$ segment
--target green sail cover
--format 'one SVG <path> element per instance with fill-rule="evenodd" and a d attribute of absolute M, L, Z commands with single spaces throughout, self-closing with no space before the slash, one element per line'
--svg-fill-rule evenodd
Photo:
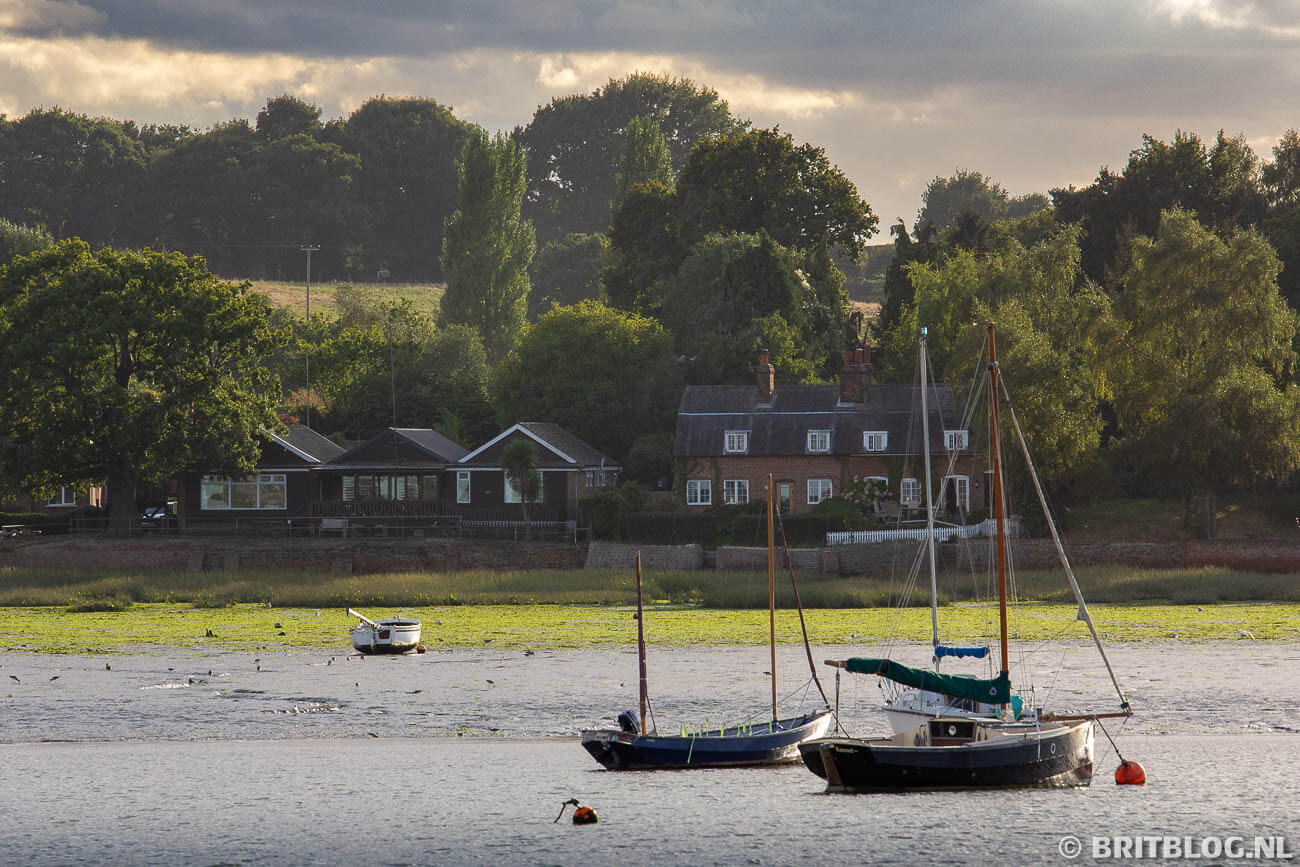
<path fill-rule="evenodd" d="M 902 684 L 957 698 L 961 698 L 996 705 L 1011 703 L 1009 676 L 1004 670 L 994 680 L 942 674 L 928 670 L 911 668 L 886 659 L 857 657 L 848 659 L 844 666 L 851 672 L 881 676 Z"/>

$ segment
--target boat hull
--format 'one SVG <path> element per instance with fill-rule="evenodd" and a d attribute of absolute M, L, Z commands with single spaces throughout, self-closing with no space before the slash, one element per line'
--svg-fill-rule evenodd
<path fill-rule="evenodd" d="M 827 792 L 856 792 L 1017 787 L 1088 786 L 1093 774 L 1093 724 L 1089 721 L 1047 729 L 1029 725 L 1014 726 L 1016 733 L 965 744 L 901 746 L 899 737 L 874 739 L 820 738 L 799 745 L 801 757 L 810 771 L 827 780 Z"/>
<path fill-rule="evenodd" d="M 394 619 L 379 622 L 373 625 L 361 624 L 350 629 L 350 637 L 354 649 L 363 654 L 401 654 L 416 649 L 419 643 L 421 634 L 421 624 L 416 621 Z"/>
<path fill-rule="evenodd" d="M 582 744 L 601 765 L 612 770 L 678 769 L 755 766 L 796 762 L 800 760 L 799 745 L 807 740 L 822 737 L 830 728 L 833 718 L 829 711 L 776 721 L 769 732 L 767 724 L 756 724 L 747 728 L 731 727 L 700 734 L 683 736 L 644 735 L 618 730 L 592 730 L 582 732 Z"/>

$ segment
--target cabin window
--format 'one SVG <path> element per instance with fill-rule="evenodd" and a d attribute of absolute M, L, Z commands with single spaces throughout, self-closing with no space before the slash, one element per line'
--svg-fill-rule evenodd
<path fill-rule="evenodd" d="M 287 492 L 286 473 L 263 473 L 254 477 L 243 479 L 231 479 L 225 476 L 209 475 L 202 478 L 200 494 L 200 509 L 204 511 L 237 509 L 244 510 L 283 510 L 287 508 Z"/>
<path fill-rule="evenodd" d="M 965 430 L 945 430 L 945 448 L 949 451 L 962 451 L 968 448 L 969 431 Z"/>
<path fill-rule="evenodd" d="M 54 507 L 69 507 L 77 505 L 77 498 L 75 488 L 67 486 L 61 486 L 59 492 L 48 500 L 47 506 Z"/>
<path fill-rule="evenodd" d="M 711 505 L 711 480 L 707 479 L 699 479 L 695 480 L 688 480 L 686 484 L 687 505 Z"/>
<path fill-rule="evenodd" d="M 869 452 L 882 452 L 886 450 L 888 441 L 888 435 L 886 431 L 863 431 L 863 450 Z"/>
<path fill-rule="evenodd" d="M 458 471 L 456 475 L 456 502 L 462 504 L 467 504 L 471 502 L 471 473 L 468 471 Z"/>
<path fill-rule="evenodd" d="M 830 451 L 831 430 L 809 430 L 807 434 L 807 451 L 810 453 L 824 453 Z"/>
<path fill-rule="evenodd" d="M 724 452 L 728 454 L 745 454 L 748 450 L 749 430 L 732 430 L 725 432 L 724 448 Z"/>
<path fill-rule="evenodd" d="M 913 508 L 921 505 L 921 487 L 917 478 L 909 478 L 902 479 L 900 490 L 900 497 L 903 504 Z"/>
<path fill-rule="evenodd" d="M 504 489 L 503 498 L 505 503 L 514 504 L 519 504 L 523 501 L 520 493 L 515 489 L 508 475 L 503 472 L 504 482 Z M 536 497 L 531 502 L 535 504 L 540 504 L 544 502 L 545 484 L 539 484 Z"/>
<path fill-rule="evenodd" d="M 724 480 L 724 503 L 729 504 L 738 505 L 748 503 L 749 499 L 749 484 L 748 480 Z"/>
<path fill-rule="evenodd" d="M 607 481 L 605 472 L 601 470 L 585 470 L 585 480 L 587 488 L 601 488 L 606 487 Z"/>
<path fill-rule="evenodd" d="M 833 491 L 832 480 L 828 479 L 809 479 L 807 485 L 808 497 L 807 504 L 814 505 L 829 499 L 833 496 Z"/>
<path fill-rule="evenodd" d="M 437 499 L 437 478 L 433 475 L 399 474 L 349 474 L 342 476 L 341 485 L 342 499 L 346 501 L 359 500 L 388 500 L 393 501 L 422 500 L 431 501 Z"/>

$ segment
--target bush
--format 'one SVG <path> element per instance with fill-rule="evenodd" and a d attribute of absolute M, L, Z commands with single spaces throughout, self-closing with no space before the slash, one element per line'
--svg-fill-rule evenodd
<path fill-rule="evenodd" d="M 629 482 L 614 488 L 608 488 L 595 495 L 579 498 L 578 515 L 580 525 L 590 528 L 593 538 L 609 540 L 622 540 L 628 537 L 627 521 L 630 514 L 645 510 L 645 495 L 639 485 Z"/>

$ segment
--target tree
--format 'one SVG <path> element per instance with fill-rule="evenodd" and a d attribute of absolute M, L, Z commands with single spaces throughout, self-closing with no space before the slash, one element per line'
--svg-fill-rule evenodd
<path fill-rule="evenodd" d="M 650 309 L 649 289 L 656 281 L 672 276 L 681 264 L 690 248 L 682 241 L 675 213 L 673 191 L 662 183 L 652 182 L 632 186 L 615 212 L 609 231 L 610 242 L 607 265 L 602 276 L 605 294 L 611 305 L 625 310 L 645 312 Z"/>
<path fill-rule="evenodd" d="M 0 469 L 10 482 L 39 491 L 62 485 L 106 484 L 112 526 L 122 532 L 137 514 L 136 489 L 196 469 L 239 475 L 251 470 L 258 456 L 258 431 L 274 425 L 279 386 L 260 361 L 282 338 L 268 326 L 269 308 L 264 298 L 213 277 L 201 259 L 151 251 L 92 250 L 84 242 L 74 239 L 18 259 L 0 274 Z"/>
<path fill-rule="evenodd" d="M 603 232 L 609 224 L 611 204 L 616 198 L 615 177 L 625 150 L 627 128 L 634 118 L 654 117 L 667 143 L 674 167 L 680 167 L 695 144 L 711 136 L 735 131 L 747 125 L 733 118 L 726 102 L 713 90 L 686 79 L 638 72 L 621 79 L 612 79 L 594 92 L 558 98 L 539 108 L 529 125 L 514 134 L 527 150 L 529 161 L 528 195 L 525 214 L 534 221 L 543 244 L 571 233 Z"/>
<path fill-rule="evenodd" d="M 626 130 L 626 143 L 619 171 L 616 176 L 616 202 L 622 201 L 631 187 L 640 183 L 655 182 L 671 189 L 674 182 L 673 164 L 667 142 L 654 116 L 644 116 L 631 119 Z"/>
<path fill-rule="evenodd" d="M 535 249 L 535 236 L 532 224 L 521 217 L 521 206 L 525 188 L 525 155 L 518 143 L 499 134 L 490 141 L 485 133 L 476 132 L 468 137 L 459 165 L 459 187 L 456 211 L 445 221 L 441 264 L 447 276 L 447 289 L 441 301 L 440 324 L 461 323 L 476 327 L 491 358 L 502 358 L 509 349 L 525 321 L 529 287 L 528 272 Z"/>
<path fill-rule="evenodd" d="M 1278 259 L 1266 240 L 1252 230 L 1234 230 L 1223 239 L 1199 223 L 1189 211 L 1176 209 L 1164 213 L 1155 238 L 1140 237 L 1132 243 L 1132 261 L 1117 308 L 1122 325 L 1108 356 L 1108 378 L 1113 385 L 1115 410 L 1128 456 L 1148 490 L 1184 495 L 1267 478 L 1284 479 L 1300 464 L 1300 390 L 1282 384 L 1295 361 L 1296 316 L 1277 292 Z"/>
<path fill-rule="evenodd" d="M 1010 198 L 1004 188 L 980 172 L 958 168 L 952 176 L 947 178 L 937 176 L 928 183 L 922 194 L 922 205 L 912 230 L 919 235 L 927 224 L 932 224 L 938 231 L 953 227 L 964 213 L 972 213 L 989 220 L 998 220 L 1008 216 Z"/>
<path fill-rule="evenodd" d="M 528 308 L 529 319 L 534 320 L 553 305 L 568 306 L 586 299 L 603 300 L 601 280 L 605 256 L 609 246 L 608 237 L 603 234 L 573 235 L 545 245 L 533 261 Z"/>
<path fill-rule="evenodd" d="M 542 480 L 538 467 L 539 460 L 537 450 L 533 442 L 520 437 L 511 440 L 503 449 L 500 460 L 500 464 L 510 485 L 519 497 L 525 528 L 525 539 L 531 538 L 530 506 L 537 498 L 540 492 Z"/>
<path fill-rule="evenodd" d="M 1272 205 L 1294 204 L 1300 200 L 1300 132 L 1293 128 L 1286 131 L 1272 150 L 1274 161 L 1264 165 L 1261 170 L 1261 179 Z"/>
<path fill-rule="evenodd" d="M 600 450 L 623 457 L 634 440 L 642 434 L 670 429 L 680 394 L 681 383 L 671 337 L 656 320 L 586 300 L 572 307 L 554 307 L 524 329 L 518 342 L 497 373 L 496 398 L 504 422 L 530 420 L 559 423 Z"/>
<path fill-rule="evenodd" d="M 323 128 L 320 121 L 321 108 L 289 94 L 283 94 L 268 100 L 266 106 L 257 114 L 255 130 L 259 138 L 267 142 L 294 135 L 318 136 Z"/>
<path fill-rule="evenodd" d="M 876 229 L 878 220 L 850 180 L 828 160 L 823 149 L 809 144 L 795 145 L 792 137 L 775 129 L 749 131 L 708 139 L 697 146 L 679 175 L 676 194 L 676 213 L 681 236 L 689 246 L 716 232 L 755 233 L 762 229 L 783 246 L 805 251 L 820 246 L 839 249 L 854 259 Z"/>
<path fill-rule="evenodd" d="M 17 257 L 54 246 L 54 239 L 43 226 L 31 227 L 17 224 L 0 217 L 0 266 L 7 264 Z"/>

